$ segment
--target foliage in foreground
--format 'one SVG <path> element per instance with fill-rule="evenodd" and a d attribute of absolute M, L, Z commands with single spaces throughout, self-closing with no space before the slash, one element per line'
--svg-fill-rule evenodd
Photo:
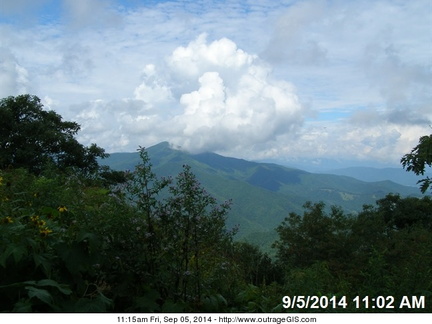
<path fill-rule="evenodd" d="M 312 204 L 307 202 L 303 216 L 291 213 L 277 229 L 280 238 L 275 243 L 278 259 L 286 269 L 285 285 L 293 295 L 325 295 L 348 296 L 350 301 L 357 296 L 391 296 L 400 301 L 406 296 L 425 296 L 428 302 L 432 297 L 432 201 L 431 197 L 415 198 L 402 198 L 397 195 L 389 194 L 385 198 L 378 200 L 376 206 L 365 206 L 358 216 L 345 215 L 339 208 L 333 207 L 330 212 L 326 212 L 322 203 Z M 430 303 L 425 306 L 431 311 Z M 392 311 L 398 311 L 397 307 Z"/>
<path fill-rule="evenodd" d="M 376 206 L 366 206 L 358 216 L 347 215 L 335 206 L 327 213 L 324 204 L 306 203 L 303 215 L 291 213 L 277 229 L 276 260 L 272 259 L 254 246 L 234 240 L 235 230 L 225 229 L 225 219 L 229 210 L 229 202 L 218 204 L 200 185 L 188 166 L 175 178 L 155 178 L 146 151 L 141 149 L 142 164 L 125 176 L 129 181 L 112 186 L 96 177 L 89 178 L 52 172 L 48 175 L 34 175 L 23 169 L 3 170 L 0 175 L 0 297 L 1 311 L 64 312 L 192 312 L 261 312 L 284 311 L 281 298 L 286 295 L 347 296 L 351 299 L 356 296 L 401 296 L 423 295 L 432 298 L 432 202 L 430 198 L 403 198 L 392 194 L 378 201 Z M 370 311 L 370 309 L 354 309 L 352 303 L 345 309 L 318 309 L 318 311 Z M 311 309 L 294 309 L 294 311 L 311 311 Z M 430 311 L 430 304 L 427 308 L 415 311 Z"/>
<path fill-rule="evenodd" d="M 402 157 L 401 162 L 402 166 L 408 171 L 415 173 L 416 175 L 420 175 L 424 176 L 427 169 L 432 167 L 432 134 L 423 136 L 419 139 L 419 144 L 412 149 L 411 153 L 406 154 Z M 421 193 L 425 193 L 432 185 L 432 178 L 427 176 L 417 182 L 420 186 Z"/>
<path fill-rule="evenodd" d="M 228 261 L 233 234 L 224 228 L 224 219 L 229 204 L 218 205 L 199 185 L 188 167 L 173 181 L 168 179 L 160 181 L 155 179 L 146 163 L 137 167 L 137 171 L 129 175 L 129 181 L 121 187 L 109 188 L 98 185 L 97 181 L 58 174 L 52 177 L 35 176 L 22 169 L 2 171 L 0 180 L 0 235 L 0 275 L 1 305 L 3 311 L 141 311 L 199 309 L 227 273 L 234 271 Z M 166 189 L 168 198 L 158 200 L 156 196 L 161 189 Z M 230 282 L 223 281 L 228 290 Z M 225 302 L 222 297 L 216 302 Z M 148 162 L 143 152 L 144 162 Z"/>

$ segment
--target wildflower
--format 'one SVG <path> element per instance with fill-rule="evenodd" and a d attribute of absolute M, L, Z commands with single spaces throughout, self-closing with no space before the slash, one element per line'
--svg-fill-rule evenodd
<path fill-rule="evenodd" d="M 13 223 L 13 219 L 9 216 L 5 217 L 2 221 L 2 223 L 8 224 Z"/>
<path fill-rule="evenodd" d="M 64 206 L 62 205 L 58 207 L 58 211 L 61 213 L 68 211 L 66 210 L 68 209 Z"/>
<path fill-rule="evenodd" d="M 44 220 L 40 220 L 35 224 L 39 227 L 43 227 L 47 224 L 46 223 Z"/>
<path fill-rule="evenodd" d="M 37 225 L 39 221 L 39 216 L 35 215 L 34 215 L 30 217 L 30 220 Z"/>
<path fill-rule="evenodd" d="M 41 227 L 39 231 L 41 235 L 45 237 L 46 236 L 51 233 L 52 233 L 52 230 L 48 229 L 50 228 L 44 227 L 42 229 Z"/>
<path fill-rule="evenodd" d="M 30 217 L 31 222 L 37 227 L 41 230 L 44 228 L 45 228 L 46 222 L 45 220 L 39 219 L 41 218 L 37 215 L 34 215 Z"/>

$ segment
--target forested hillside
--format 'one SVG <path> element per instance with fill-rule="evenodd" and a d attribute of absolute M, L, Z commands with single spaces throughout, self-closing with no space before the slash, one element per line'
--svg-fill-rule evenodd
<path fill-rule="evenodd" d="M 371 183 L 357 180 L 353 178 L 335 175 L 310 173 L 299 169 L 289 168 L 274 164 L 253 162 L 234 158 L 226 157 L 213 153 L 190 154 L 184 151 L 172 148 L 167 142 L 163 142 L 147 149 L 155 173 L 160 177 L 174 176 L 181 171 L 183 165 L 187 163 L 200 182 L 214 197 L 221 201 L 232 200 L 231 211 L 227 218 L 227 224 L 231 227 L 239 225 L 239 230 L 236 239 L 244 238 L 253 243 L 258 243 L 262 240 L 270 246 L 276 234 L 274 230 L 290 212 L 302 213 L 304 202 L 310 201 L 315 203 L 324 202 L 328 211 L 333 204 L 342 208 L 347 213 L 359 213 L 365 204 L 374 204 L 376 200 L 383 198 L 390 193 L 396 193 L 402 196 L 422 196 L 418 188 L 404 186 L 388 181 L 383 181 Z M 139 153 L 114 153 L 100 163 L 116 170 L 133 170 L 139 160 Z"/>

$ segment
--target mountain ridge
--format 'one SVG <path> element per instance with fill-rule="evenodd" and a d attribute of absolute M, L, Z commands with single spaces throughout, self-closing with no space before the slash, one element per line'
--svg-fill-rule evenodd
<path fill-rule="evenodd" d="M 370 182 L 361 181 L 351 177 L 340 175 L 313 173 L 272 163 L 263 163 L 223 156 L 212 152 L 193 154 L 173 148 L 166 141 L 145 149 L 149 156 L 153 171 L 159 176 L 175 176 L 181 171 L 184 164 L 190 165 L 193 173 L 210 194 L 220 201 L 232 199 L 233 203 L 227 222 L 228 227 L 240 225 L 239 238 L 249 238 L 257 233 L 272 233 L 290 212 L 302 213 L 305 201 L 317 202 L 323 201 L 327 207 L 334 205 L 339 206 L 347 212 L 354 213 L 359 212 L 364 204 L 374 204 L 376 200 L 382 198 L 389 193 L 398 193 L 404 196 L 412 195 L 421 196 L 417 188 L 404 186 L 390 181 Z M 101 164 L 110 166 L 113 170 L 132 170 L 140 161 L 138 152 L 134 153 L 113 153 L 107 158 L 102 160 Z"/>
<path fill-rule="evenodd" d="M 418 176 L 411 172 L 408 172 L 401 167 L 399 168 L 393 168 L 389 167 L 381 168 L 369 167 L 355 166 L 350 167 L 328 170 L 324 171 L 323 173 L 333 174 L 338 175 L 342 175 L 352 177 L 362 181 L 369 182 L 373 182 L 389 180 L 402 185 L 407 186 L 417 187 L 417 181 L 421 179 L 423 176 Z M 428 173 L 424 174 L 428 176 Z"/>

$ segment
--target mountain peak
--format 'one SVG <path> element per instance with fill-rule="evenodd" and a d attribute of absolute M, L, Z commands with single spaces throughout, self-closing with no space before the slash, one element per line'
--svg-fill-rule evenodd
<path fill-rule="evenodd" d="M 161 149 L 172 148 L 171 144 L 167 141 L 164 141 L 154 145 L 147 148 L 145 149 Z"/>

